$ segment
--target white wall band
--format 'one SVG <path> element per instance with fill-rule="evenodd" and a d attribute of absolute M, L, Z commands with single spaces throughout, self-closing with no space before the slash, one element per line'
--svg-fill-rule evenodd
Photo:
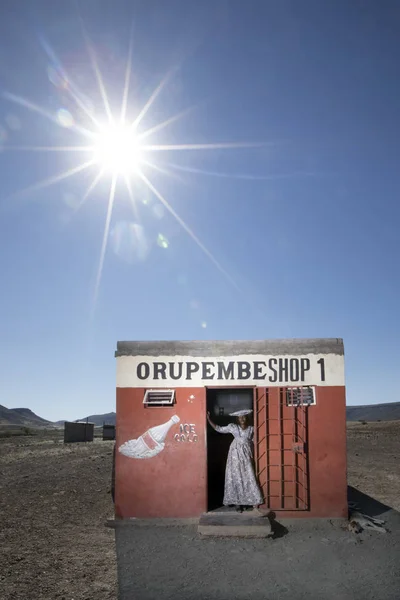
<path fill-rule="evenodd" d="M 249 386 L 272 387 L 309 385 L 326 386 L 344 386 L 344 356 L 336 354 L 307 354 L 303 356 L 299 355 L 245 355 L 213 357 L 169 356 L 117 356 L 117 388 L 173 388 L 215 386 L 228 387 Z"/>

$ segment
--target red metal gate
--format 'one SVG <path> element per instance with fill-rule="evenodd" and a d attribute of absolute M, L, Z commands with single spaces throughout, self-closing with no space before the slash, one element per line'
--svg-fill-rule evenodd
<path fill-rule="evenodd" d="M 307 448 L 308 419 L 307 414 L 309 399 L 308 388 L 255 388 L 254 426 L 255 430 L 255 462 L 257 475 L 265 500 L 265 506 L 274 510 L 296 510 L 303 511 L 309 509 L 309 494 Z"/>

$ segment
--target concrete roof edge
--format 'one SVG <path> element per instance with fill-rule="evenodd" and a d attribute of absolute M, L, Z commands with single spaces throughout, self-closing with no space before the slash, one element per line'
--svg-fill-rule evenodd
<path fill-rule="evenodd" d="M 293 355 L 316 354 L 330 354 L 344 355 L 344 346 L 342 338 L 295 338 L 293 339 L 246 340 L 170 340 L 148 341 L 118 341 L 114 357 L 129 356 L 200 356 L 222 356 L 254 354 L 284 354 Z"/>

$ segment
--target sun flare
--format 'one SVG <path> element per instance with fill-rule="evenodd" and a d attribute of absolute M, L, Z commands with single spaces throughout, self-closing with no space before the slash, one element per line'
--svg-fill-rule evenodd
<path fill-rule="evenodd" d="M 138 173 L 143 157 L 143 151 L 140 144 L 134 129 L 131 124 L 113 124 L 100 128 L 95 140 L 93 159 L 95 163 L 99 165 L 103 172 L 107 172 L 116 175 L 130 176 Z"/>
<path fill-rule="evenodd" d="M 132 120 L 128 121 L 132 54 L 132 35 L 130 36 L 121 107 L 119 115 L 112 111 L 94 48 L 82 23 L 82 30 L 91 64 L 97 83 L 104 110 L 100 122 L 87 95 L 87 89 L 83 92 L 68 75 L 49 44 L 42 39 L 43 47 L 51 62 L 52 67 L 50 80 L 56 88 L 62 91 L 64 102 L 72 110 L 62 107 L 55 114 L 30 100 L 8 92 L 0 92 L 0 96 L 47 119 L 63 129 L 69 129 L 80 137 L 79 145 L 7 146 L 10 150 L 41 152 L 75 153 L 80 157 L 77 165 L 27 187 L 15 195 L 25 195 L 59 183 L 94 167 L 96 172 L 82 197 L 77 209 L 83 205 L 94 192 L 104 175 L 110 182 L 106 216 L 94 291 L 93 306 L 96 305 L 113 214 L 114 203 L 117 196 L 117 185 L 125 185 L 137 221 L 139 217 L 137 201 L 132 190 L 133 179 L 144 185 L 156 200 L 177 222 L 226 279 L 239 291 L 243 293 L 233 277 L 229 274 L 164 196 L 153 181 L 152 173 L 157 172 L 172 178 L 181 179 L 178 173 L 186 168 L 171 164 L 161 164 L 157 157 L 161 154 L 182 153 L 227 149 L 260 147 L 266 144 L 224 142 L 220 143 L 171 143 L 161 143 L 157 140 L 158 134 L 192 111 L 193 106 L 143 130 L 144 117 L 152 110 L 154 104 L 176 69 L 167 73 Z M 166 249 L 168 245 L 163 234 L 158 234 L 157 245 Z M 188 172 L 225 176 L 226 175 L 188 168 Z"/>

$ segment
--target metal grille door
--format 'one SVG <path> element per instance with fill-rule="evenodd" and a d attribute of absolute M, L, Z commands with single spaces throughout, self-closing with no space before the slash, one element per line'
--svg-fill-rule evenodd
<path fill-rule="evenodd" d="M 309 388 L 256 388 L 255 395 L 254 425 L 255 429 L 255 463 L 257 476 L 265 499 L 265 505 L 269 508 L 275 510 L 309 510 L 309 496 L 307 446 L 307 411 L 310 403 Z"/>
<path fill-rule="evenodd" d="M 255 459 L 256 474 L 265 499 L 270 496 L 269 481 L 268 458 L 268 445 L 267 441 L 268 437 L 268 389 L 262 388 L 255 388 L 255 395 L 254 424 L 254 437 Z"/>

